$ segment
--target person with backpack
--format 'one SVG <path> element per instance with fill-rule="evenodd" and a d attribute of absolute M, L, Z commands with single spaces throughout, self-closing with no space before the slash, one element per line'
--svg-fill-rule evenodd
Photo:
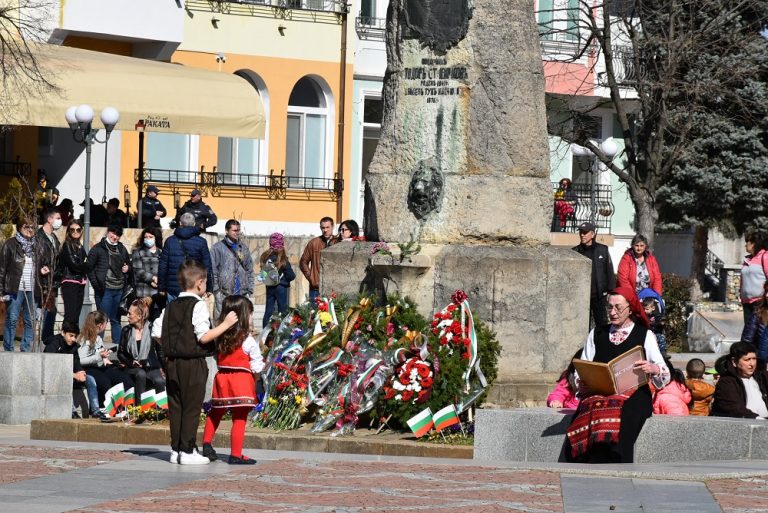
<path fill-rule="evenodd" d="M 165 241 L 160 259 L 158 270 L 157 290 L 161 295 L 165 293 L 167 303 L 173 302 L 183 290 L 176 276 L 184 261 L 195 260 L 207 269 L 207 290 L 212 290 L 213 285 L 211 257 L 206 240 L 200 236 L 200 231 L 195 225 L 195 217 L 190 213 L 184 213 L 180 219 L 180 226 L 174 230 L 174 234 Z"/>
<path fill-rule="evenodd" d="M 269 240 L 270 248 L 262 254 L 260 259 L 261 265 L 260 281 L 266 285 L 267 293 L 265 309 L 262 324 L 262 328 L 266 326 L 274 311 L 276 302 L 279 314 L 284 315 L 287 311 L 290 284 L 296 276 L 287 257 L 284 246 L 284 236 L 280 233 L 271 233 Z"/>
<path fill-rule="evenodd" d="M 211 257 L 213 274 L 214 318 L 218 318 L 224 298 L 230 295 L 243 295 L 250 298 L 253 294 L 254 288 L 254 273 L 252 256 L 248 248 L 240 241 L 241 233 L 241 223 L 234 219 L 229 219 L 225 225 L 226 234 L 224 239 L 214 244 L 211 249 Z"/>

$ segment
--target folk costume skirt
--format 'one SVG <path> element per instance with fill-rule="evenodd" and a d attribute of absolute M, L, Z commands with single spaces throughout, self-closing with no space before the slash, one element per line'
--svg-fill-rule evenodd
<path fill-rule="evenodd" d="M 254 375 L 250 371 L 240 370 L 220 369 L 215 376 L 213 386 L 211 408 L 224 408 L 243 407 L 252 408 L 257 404 L 256 399 L 256 387 Z"/>

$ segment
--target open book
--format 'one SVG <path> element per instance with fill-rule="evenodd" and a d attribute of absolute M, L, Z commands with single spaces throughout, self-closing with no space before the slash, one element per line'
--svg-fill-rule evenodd
<path fill-rule="evenodd" d="M 573 363 L 578 373 L 580 379 L 590 391 L 604 396 L 620 394 L 647 384 L 647 375 L 641 370 L 634 370 L 634 363 L 645 358 L 643 346 L 637 346 L 607 363 L 602 363 L 578 359 L 574 359 Z"/>

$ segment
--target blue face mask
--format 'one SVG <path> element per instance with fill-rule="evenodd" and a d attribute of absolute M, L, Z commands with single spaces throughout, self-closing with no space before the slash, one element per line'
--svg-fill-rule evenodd
<path fill-rule="evenodd" d="M 155 240 L 153 239 L 144 239 L 144 245 L 149 248 L 154 247 L 155 245 Z"/>

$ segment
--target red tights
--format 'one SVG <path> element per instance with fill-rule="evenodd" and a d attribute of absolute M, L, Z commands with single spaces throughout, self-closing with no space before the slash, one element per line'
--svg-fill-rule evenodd
<path fill-rule="evenodd" d="M 249 412 L 251 408 L 239 407 L 231 408 L 232 416 L 231 443 L 231 456 L 241 457 L 247 418 Z M 203 439 L 203 443 L 208 444 L 212 444 L 213 438 L 222 418 L 228 409 L 224 408 L 212 408 L 206 418 Z"/>

